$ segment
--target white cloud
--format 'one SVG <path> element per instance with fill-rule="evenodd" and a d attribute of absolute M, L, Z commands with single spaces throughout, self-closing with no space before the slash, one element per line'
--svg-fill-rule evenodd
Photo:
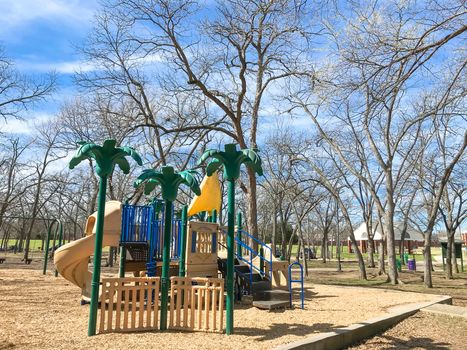
<path fill-rule="evenodd" d="M 47 121 L 55 117 L 51 114 L 42 112 L 34 113 L 26 120 L 26 119 L 19 120 L 19 119 L 10 118 L 6 121 L 2 119 L 0 121 L 0 132 L 8 134 L 26 135 L 30 135 L 35 133 L 36 129 L 35 124 Z"/>
<path fill-rule="evenodd" d="M 91 19 L 97 6 L 96 1 L 68 0 L 16 0 L 14 1 L 1 1 L 0 4 L 0 33 L 9 32 L 29 25 L 31 21 L 40 20 L 57 20 L 68 25 L 78 25 Z"/>
<path fill-rule="evenodd" d="M 72 158 L 73 157 L 75 152 L 74 151 L 72 152 L 68 152 L 66 156 L 55 161 L 50 164 L 47 169 L 47 173 L 51 174 L 60 172 L 68 168 L 69 163 Z"/>
<path fill-rule="evenodd" d="M 61 74 L 72 74 L 76 72 L 87 72 L 96 70 L 99 68 L 93 64 L 88 62 L 84 62 L 77 60 L 73 61 L 51 62 L 39 62 L 28 60 L 17 60 L 16 65 L 20 70 L 25 71 L 35 72 L 42 73 L 54 71 Z"/>

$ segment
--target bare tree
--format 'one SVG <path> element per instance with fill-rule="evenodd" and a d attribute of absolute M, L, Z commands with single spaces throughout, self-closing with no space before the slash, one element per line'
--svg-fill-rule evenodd
<path fill-rule="evenodd" d="M 106 7 L 98 17 L 97 34 L 94 38 L 98 48 L 92 51 L 93 57 L 111 56 L 112 61 L 108 63 L 119 68 L 125 77 L 122 81 L 131 96 L 137 95 L 134 102 L 142 106 L 143 125 L 151 126 L 155 133 L 164 130 L 171 133 L 192 130 L 205 130 L 220 133 L 239 143 L 240 147 L 257 147 L 258 122 L 263 112 L 263 104 L 277 82 L 289 76 L 304 74 L 304 49 L 307 44 L 305 37 L 311 35 L 304 20 L 308 6 L 296 6 L 295 2 L 281 0 L 269 1 L 242 1 L 238 0 L 220 1 L 210 8 L 212 15 L 207 18 L 200 16 L 200 5 L 193 1 L 135 1 L 119 0 L 106 2 Z M 148 106 L 151 100 L 141 79 L 135 79 L 134 71 L 137 61 L 134 57 L 144 60 L 154 58 L 163 62 L 165 67 L 171 69 L 170 74 L 159 74 L 161 83 L 172 95 L 189 94 L 191 101 L 199 101 L 207 109 L 209 117 L 198 115 L 195 119 L 179 118 L 185 122 L 165 129 L 159 117 L 153 106 Z M 253 235 L 257 235 L 256 178 L 253 173 L 248 172 L 248 186 L 243 187 L 248 193 L 248 225 Z M 112 44 L 112 54 L 100 45 L 103 40 Z M 159 155 L 164 162 L 162 144 L 158 144 Z M 131 58 L 130 65 L 122 63 Z"/>
<path fill-rule="evenodd" d="M 65 157 L 67 154 L 56 148 L 57 140 L 61 130 L 55 120 L 38 126 L 39 134 L 34 143 L 36 147 L 44 152 L 36 163 L 35 161 L 31 166 L 33 168 L 34 176 L 34 189 L 31 197 L 31 201 L 28 216 L 31 218 L 25 232 L 25 237 L 26 241 L 24 253 L 24 259 L 26 262 L 29 258 L 29 251 L 31 235 L 37 218 L 40 211 L 48 202 L 54 193 L 54 190 L 48 193 L 49 194 L 43 192 L 43 187 L 45 182 L 56 182 L 57 179 L 52 176 L 49 176 L 47 172 L 52 164 L 53 163 Z"/>
<path fill-rule="evenodd" d="M 23 159 L 23 155 L 30 145 L 30 143 L 23 144 L 18 138 L 11 138 L 0 136 L 2 140 L 0 147 L 1 156 L 0 163 L 0 228 L 3 224 L 4 218 L 10 208 L 16 205 L 19 198 L 33 185 L 29 182 L 32 175 L 26 171 L 25 159 Z"/>
<path fill-rule="evenodd" d="M 459 3 L 451 7 L 440 8 L 435 4 L 427 11 L 436 14 L 435 20 L 425 22 L 426 10 L 396 2 L 386 5 L 375 2 L 371 5 L 358 6 L 354 3 L 336 28 L 329 26 L 330 34 L 333 38 L 336 50 L 333 61 L 311 80 L 291 85 L 290 101 L 308 115 L 320 134 L 348 171 L 362 182 L 374 198 L 376 209 L 383 222 L 389 262 L 388 278 L 394 285 L 398 279 L 395 261 L 394 222 L 398 182 L 402 181 L 410 151 L 417 143 L 419 133 L 423 124 L 452 102 L 453 86 L 459 84 L 458 74 L 463 70 L 463 64 L 457 62 L 457 56 L 451 59 L 459 68 L 453 74 L 451 83 L 444 86 L 444 93 L 437 95 L 437 100 L 427 109 L 420 111 L 415 106 L 408 110 L 407 92 L 412 81 L 417 79 L 430 65 L 436 54 L 447 48 L 448 44 L 460 44 L 455 40 L 467 30 L 461 19 L 465 12 L 464 7 Z M 371 164 L 370 172 L 375 168 L 384 173 L 384 193 L 378 192 L 372 179 L 362 175 L 354 162 L 356 149 L 349 145 L 346 138 L 347 134 L 336 132 L 336 128 L 347 130 L 362 142 L 361 148 L 369 150 L 365 161 Z M 330 130 L 327 122 L 331 118 L 336 121 L 334 130 Z M 341 30 L 343 20 L 346 24 L 345 36 Z M 402 156 L 398 151 L 402 146 L 406 151 Z"/>
<path fill-rule="evenodd" d="M 463 222 L 467 217 L 467 210 L 466 206 L 467 198 L 467 188 L 464 187 L 465 181 L 456 183 L 451 179 L 445 189 L 440 208 L 441 215 L 445 226 L 447 237 L 447 255 L 446 264 L 447 266 L 446 275 L 448 279 L 453 279 L 453 269 L 457 274 L 459 271 L 456 262 L 456 253 L 454 248 L 455 236 L 456 231 L 458 230 Z"/>
<path fill-rule="evenodd" d="M 12 60 L 5 54 L 4 50 L 0 46 L 0 117 L 6 121 L 10 118 L 21 118 L 23 112 L 29 109 L 36 103 L 44 99 L 53 92 L 55 84 L 55 77 L 53 73 L 38 79 L 26 76 L 17 71 Z"/>

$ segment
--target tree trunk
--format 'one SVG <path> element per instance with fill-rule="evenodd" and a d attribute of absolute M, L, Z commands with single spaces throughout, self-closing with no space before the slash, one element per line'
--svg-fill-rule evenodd
<path fill-rule="evenodd" d="M 374 254 L 374 244 L 373 235 L 368 234 L 368 245 L 367 249 L 368 260 L 367 258 L 368 267 L 374 268 L 375 267 Z"/>
<path fill-rule="evenodd" d="M 432 263 L 431 258 L 432 260 L 431 253 L 431 234 L 425 233 L 424 248 L 423 247 L 424 263 L 424 283 L 428 288 L 432 288 L 433 287 L 432 282 Z"/>
<path fill-rule="evenodd" d="M 335 236 L 331 235 L 331 246 L 329 250 L 329 256 L 328 254 L 329 259 L 333 260 L 331 259 L 335 258 L 333 256 L 334 238 L 334 237 Z"/>
<path fill-rule="evenodd" d="M 378 248 L 379 256 L 379 265 L 378 274 L 381 275 L 386 274 L 385 261 L 385 253 L 386 235 L 381 214 L 382 213 L 378 210 L 377 215 L 378 213 L 378 222 L 376 228 L 380 227 L 381 233 L 381 238 L 380 243 Z"/>
<path fill-rule="evenodd" d="M 341 242 L 340 233 L 339 222 L 337 219 L 337 235 L 336 248 L 337 266 L 337 271 L 340 272 L 342 271 L 341 260 Z M 338 216 L 338 211 L 337 214 Z"/>
<path fill-rule="evenodd" d="M 308 268 L 307 257 L 305 253 L 305 243 L 303 238 L 303 234 L 300 223 L 299 226 L 299 243 L 301 248 L 300 248 L 298 256 L 299 254 L 300 256 L 300 250 L 303 257 L 303 264 L 305 272 L 305 276 L 308 277 Z"/>
<path fill-rule="evenodd" d="M 452 272 L 457 274 L 459 273 L 459 269 L 458 267 L 456 254 L 455 243 L 455 238 L 453 234 L 452 245 L 452 257 L 451 262 L 452 268 Z"/>
<path fill-rule="evenodd" d="M 368 238 L 367 257 L 367 259 L 368 267 L 373 268 L 375 267 L 374 253 L 375 251 L 373 225 L 373 220 L 370 213 L 367 217 L 367 220 L 365 221 Z"/>
<path fill-rule="evenodd" d="M 285 257 L 289 262 L 289 264 L 291 259 L 291 255 L 293 244 L 293 240 L 296 233 L 296 230 L 293 230 L 292 234 L 289 240 L 287 250 L 287 255 L 285 255 Z"/>
<path fill-rule="evenodd" d="M 394 237 L 395 239 L 394 230 L 394 224 L 393 220 L 394 218 L 394 214 L 392 202 L 392 196 L 388 200 L 388 209 L 386 213 L 386 242 L 388 261 L 388 274 L 391 284 L 397 284 L 398 277 L 398 273 L 396 263 L 395 242 Z"/>
<path fill-rule="evenodd" d="M 277 218 L 276 206 L 274 204 L 273 214 L 272 231 L 272 235 L 271 240 L 273 252 L 274 257 L 276 257 L 277 253 L 276 244 Z"/>
<path fill-rule="evenodd" d="M 379 269 L 378 273 L 379 275 L 386 274 L 385 263 L 385 250 L 384 248 L 385 242 L 383 237 L 380 242 L 379 249 Z"/>
<path fill-rule="evenodd" d="M 449 279 L 453 279 L 452 262 L 453 253 L 452 255 L 453 248 L 453 238 L 450 233 L 451 232 L 447 232 L 447 240 L 446 259 L 445 267 L 446 269 L 446 278 Z"/>
<path fill-rule="evenodd" d="M 321 247 L 321 252 L 322 262 L 325 263 L 326 263 L 327 259 L 327 255 L 328 251 L 327 249 L 328 233 L 326 227 L 323 232 L 323 235 Z"/>
<path fill-rule="evenodd" d="M 248 225 L 250 232 L 249 232 L 253 237 L 258 238 L 258 234 L 257 211 L 257 190 L 256 186 L 257 186 L 256 174 L 254 170 L 248 167 L 248 178 L 249 182 L 248 195 Z M 253 249 L 258 252 L 258 243 L 255 241 L 253 241 Z"/>
<path fill-rule="evenodd" d="M 406 229 L 404 228 L 401 233 L 401 238 L 399 244 L 399 257 L 403 265 L 405 264 L 404 261 L 404 252 L 405 248 L 404 245 L 405 241 L 405 237 Z"/>
<path fill-rule="evenodd" d="M 281 240 L 282 238 L 281 244 L 281 248 L 282 256 L 286 259 L 288 258 L 287 249 L 287 239 L 286 237 L 287 227 L 282 210 L 283 209 L 280 209 L 281 219 Z"/>

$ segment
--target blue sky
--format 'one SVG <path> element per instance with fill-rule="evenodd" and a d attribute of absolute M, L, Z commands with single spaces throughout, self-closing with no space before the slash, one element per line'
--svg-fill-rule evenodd
<path fill-rule="evenodd" d="M 14 61 L 18 70 L 24 74 L 33 75 L 40 75 L 55 70 L 58 80 L 57 90 L 52 99 L 40 104 L 28 114 L 28 118 L 37 119 L 46 118 L 57 112 L 61 102 L 73 93 L 72 77 L 73 73 L 81 64 L 80 59 L 75 46 L 81 44 L 92 27 L 94 13 L 98 7 L 98 2 L 94 0 L 16 0 L 12 1 L 0 0 L 0 44 L 4 49 L 6 55 Z"/>

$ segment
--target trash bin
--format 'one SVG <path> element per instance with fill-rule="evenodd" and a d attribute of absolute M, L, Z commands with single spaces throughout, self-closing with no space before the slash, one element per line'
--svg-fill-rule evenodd
<path fill-rule="evenodd" d="M 416 260 L 414 259 L 409 259 L 408 262 L 408 267 L 409 271 L 416 271 Z"/>
<path fill-rule="evenodd" d="M 397 258 L 396 259 L 396 263 L 397 271 L 401 272 L 402 268 L 401 260 Z"/>
<path fill-rule="evenodd" d="M 403 255 L 403 259 L 405 260 L 403 260 L 406 265 L 408 263 L 409 255 L 408 253 L 404 253 Z"/>

